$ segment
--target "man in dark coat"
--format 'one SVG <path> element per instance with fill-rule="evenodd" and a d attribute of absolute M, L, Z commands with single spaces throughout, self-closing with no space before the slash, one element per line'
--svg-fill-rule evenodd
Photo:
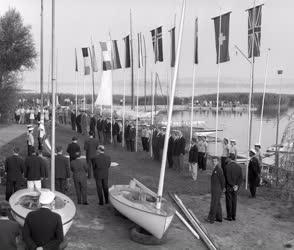
<path fill-rule="evenodd" d="M 105 135 L 106 141 L 105 139 L 105 144 L 110 144 L 111 142 L 111 124 L 110 119 L 107 118 L 105 122 Z"/>
<path fill-rule="evenodd" d="M 135 152 L 135 148 L 136 136 L 136 129 L 134 125 L 135 124 L 131 124 L 129 135 L 130 145 L 130 150 L 131 152 Z"/>
<path fill-rule="evenodd" d="M 74 111 L 72 109 L 70 112 L 71 122 L 72 130 L 75 131 L 76 131 L 76 115 Z"/>
<path fill-rule="evenodd" d="M 174 132 L 172 132 L 169 139 L 168 146 L 167 157 L 168 163 L 168 167 L 171 168 L 173 167 L 173 156 L 174 140 L 175 140 L 174 137 Z"/>
<path fill-rule="evenodd" d="M 82 115 L 79 111 L 78 114 L 76 118 L 76 122 L 77 130 L 78 133 L 82 133 L 82 123 L 81 125 L 82 121 Z"/>
<path fill-rule="evenodd" d="M 177 141 L 174 154 L 175 156 L 176 165 L 179 171 L 183 171 L 184 169 L 184 161 L 185 149 L 186 143 L 185 139 L 182 135 L 182 133 L 181 131 L 177 131 L 178 136 L 177 137 Z"/>
<path fill-rule="evenodd" d="M 104 147 L 105 146 L 101 145 L 98 148 L 98 155 L 94 158 L 93 162 L 94 162 L 93 168 L 94 172 L 94 176 L 96 181 L 96 185 L 99 201 L 99 205 L 103 205 L 104 204 L 103 197 L 103 193 L 104 195 L 106 205 L 108 202 L 108 180 L 109 168 L 111 163 L 111 159 L 108 155 L 104 154 Z"/>
<path fill-rule="evenodd" d="M 207 220 L 210 223 L 214 223 L 215 220 L 219 222 L 222 222 L 222 211 L 220 199 L 221 199 L 221 195 L 224 190 L 225 186 L 225 179 L 223 173 L 223 171 L 220 165 L 218 157 L 214 157 L 213 160 L 214 168 L 212 172 L 211 179 L 211 196 L 210 211 Z"/>
<path fill-rule="evenodd" d="M 92 178 L 92 161 L 95 156 L 96 156 L 96 152 L 99 144 L 98 141 L 94 136 L 92 131 L 90 131 L 89 136 L 89 138 L 85 141 L 84 145 L 84 149 L 86 152 L 86 159 L 88 166 L 88 177 L 89 179 Z"/>
<path fill-rule="evenodd" d="M 72 141 L 72 143 L 68 144 L 67 151 L 68 155 L 69 153 L 70 161 L 71 161 L 76 159 L 77 157 L 77 153 L 80 153 L 81 151 L 80 147 L 77 142 L 77 137 L 73 136 Z"/>
<path fill-rule="evenodd" d="M 158 137 L 159 132 L 157 128 L 154 127 L 153 129 L 152 136 L 152 147 L 153 159 L 155 160 L 159 160 L 158 145 L 158 141 L 159 135 Z"/>
<path fill-rule="evenodd" d="M 130 132 L 131 126 L 128 120 L 127 122 L 126 120 L 125 125 L 125 129 L 124 127 L 125 131 L 124 135 L 125 139 L 125 142 L 127 150 L 127 151 L 131 151 L 131 147 L 130 136 Z"/>
<path fill-rule="evenodd" d="M 228 158 L 226 160 L 225 171 L 226 191 L 225 193 L 226 197 L 226 204 L 227 216 L 226 220 L 230 221 L 232 220 L 236 220 L 237 197 L 238 191 L 243 181 L 242 176 L 242 170 L 239 164 L 232 160 Z"/>
<path fill-rule="evenodd" d="M 260 181 L 260 173 L 261 171 L 259 162 L 256 156 L 256 152 L 255 149 L 251 149 L 249 153 L 250 159 L 248 167 L 248 180 L 251 196 L 253 198 L 257 197 L 256 196 L 256 189 L 259 185 Z"/>
<path fill-rule="evenodd" d="M 49 190 L 41 191 L 39 199 L 39 203 L 41 204 L 41 208 L 37 210 L 30 212 L 25 219 L 23 230 L 23 239 L 25 243 L 28 250 L 42 249 L 51 250 L 56 250 L 62 248 L 61 245 L 64 239 L 62 221 L 60 215 L 56 213 L 51 211 L 52 205 L 54 201 L 55 194 Z"/>
<path fill-rule="evenodd" d="M 57 154 L 55 158 L 55 189 L 60 192 L 63 193 L 65 193 L 66 189 L 66 181 L 69 180 L 70 176 L 69 161 L 64 155 L 63 157 L 63 150 L 61 146 L 58 146 L 56 149 Z"/>
<path fill-rule="evenodd" d="M 90 121 L 90 131 L 88 131 L 93 133 L 93 136 L 95 139 L 96 135 L 96 122 L 97 124 L 96 118 L 94 114 L 91 114 Z"/>
<path fill-rule="evenodd" d="M 113 130 L 112 128 L 113 132 L 112 130 L 113 134 L 113 144 L 116 145 L 117 145 L 118 141 L 118 137 L 120 132 L 120 128 L 118 122 L 115 120 L 113 120 Z"/>
<path fill-rule="evenodd" d="M 197 180 L 198 168 L 198 153 L 197 138 L 193 137 L 192 136 L 191 144 L 189 152 L 189 160 L 188 158 L 189 165 L 189 169 L 191 173 L 193 180 L 195 181 Z"/>
<path fill-rule="evenodd" d="M 13 150 L 13 155 L 7 158 L 6 157 L 5 163 L 6 183 L 6 200 L 9 201 L 10 196 L 15 192 L 21 188 L 21 186 L 23 179 L 24 165 L 24 161 L 19 155 L 19 149 L 20 148 L 16 147 Z"/>
<path fill-rule="evenodd" d="M 97 126 L 96 124 L 97 128 L 98 138 L 100 143 L 103 144 L 104 144 L 103 128 L 103 122 L 100 116 L 97 121 Z"/>

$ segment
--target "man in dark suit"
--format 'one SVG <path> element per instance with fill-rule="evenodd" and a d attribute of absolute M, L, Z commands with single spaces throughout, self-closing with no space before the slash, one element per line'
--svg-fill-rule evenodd
<path fill-rule="evenodd" d="M 77 153 L 80 153 L 81 151 L 80 147 L 77 142 L 77 137 L 74 136 L 72 139 L 72 143 L 68 144 L 67 151 L 68 155 L 69 153 L 70 161 L 71 161 L 76 159 L 77 157 Z"/>
<path fill-rule="evenodd" d="M 256 190 L 260 182 L 260 176 L 261 170 L 260 166 L 259 161 L 256 156 L 256 152 L 255 149 L 251 149 L 249 153 L 250 159 L 248 167 L 248 180 L 251 196 L 253 198 L 257 197 L 256 196 Z"/>
<path fill-rule="evenodd" d="M 223 171 L 220 165 L 218 157 L 214 157 L 213 160 L 214 168 L 212 172 L 211 179 L 211 196 L 210 211 L 207 220 L 210 223 L 214 223 L 215 220 L 219 222 L 222 222 L 222 211 L 220 199 L 221 199 L 221 195 L 225 187 L 225 179 L 223 173 Z"/>
<path fill-rule="evenodd" d="M 176 143 L 174 155 L 175 155 L 176 166 L 180 172 L 184 170 L 184 160 L 185 150 L 186 142 L 183 136 L 181 131 L 177 131 L 177 141 Z"/>
<path fill-rule="evenodd" d="M 169 139 L 168 146 L 167 155 L 168 167 L 171 168 L 173 167 L 173 156 L 174 140 L 175 140 L 174 137 L 174 132 L 172 131 Z"/>
<path fill-rule="evenodd" d="M 90 131 L 89 134 L 89 138 L 85 141 L 84 145 L 84 149 L 86 152 L 86 159 L 88 166 L 88 177 L 89 179 L 92 178 L 92 159 L 96 156 L 96 152 L 99 144 L 97 139 L 95 139 L 92 131 Z"/>
<path fill-rule="evenodd" d="M 69 180 L 70 176 L 69 161 L 64 155 L 63 157 L 63 150 L 61 146 L 58 146 L 56 149 L 57 154 L 55 158 L 55 186 L 56 190 L 62 193 L 65 193 L 66 189 L 66 181 Z"/>
<path fill-rule="evenodd" d="M 6 157 L 5 163 L 6 183 L 6 200 L 9 201 L 10 196 L 15 192 L 21 188 L 21 186 L 23 179 L 24 165 L 24 161 L 19 155 L 19 149 L 20 148 L 16 147 L 13 150 L 13 155 L 7 158 Z"/>
<path fill-rule="evenodd" d="M 81 126 L 82 120 L 82 115 L 79 111 L 76 117 L 76 121 L 77 131 L 78 133 L 82 133 L 82 124 Z"/>
<path fill-rule="evenodd" d="M 88 132 L 92 132 L 94 139 L 96 136 L 96 122 L 97 124 L 96 118 L 93 113 L 92 115 L 91 113 L 90 122 L 90 131 Z"/>
<path fill-rule="evenodd" d="M 131 147 L 130 134 L 130 128 L 131 128 L 130 124 L 128 120 L 125 121 L 124 136 L 125 142 L 127 150 L 127 151 L 131 151 Z"/>
<path fill-rule="evenodd" d="M 97 121 L 97 126 L 96 124 L 97 129 L 98 137 L 100 143 L 102 144 L 104 143 L 103 130 L 103 126 L 101 117 L 99 117 Z"/>
<path fill-rule="evenodd" d="M 71 118 L 71 122 L 72 130 L 75 131 L 76 131 L 76 115 L 75 111 L 71 110 L 70 113 Z"/>
<path fill-rule="evenodd" d="M 40 249 L 56 250 L 62 248 L 61 244 L 64 240 L 63 229 L 62 221 L 60 215 L 51 211 L 53 202 L 55 198 L 55 194 L 49 190 L 41 191 L 39 201 L 41 208 L 37 210 L 30 212 L 25 219 L 23 230 L 23 239 L 26 245 L 27 249 L 31 250 Z"/>
<path fill-rule="evenodd" d="M 120 128 L 118 123 L 117 120 L 114 119 L 113 122 L 113 132 L 112 130 L 113 134 L 113 144 L 116 145 L 117 145 L 118 141 L 118 137 L 120 132 Z"/>
<path fill-rule="evenodd" d="M 104 150 L 105 150 L 103 145 L 98 146 L 98 155 L 94 158 L 93 163 L 94 163 L 93 167 L 94 173 L 94 177 L 96 181 L 96 185 L 99 201 L 99 205 L 103 205 L 104 204 L 103 197 L 103 193 L 104 195 L 106 205 L 108 202 L 108 176 L 109 168 L 111 163 L 111 159 L 109 156 L 104 154 Z"/>
<path fill-rule="evenodd" d="M 224 218 L 229 221 L 236 220 L 237 197 L 238 191 L 243 181 L 242 176 L 242 170 L 238 163 L 237 163 L 229 158 L 226 159 L 225 172 L 226 190 L 225 194 L 226 198 L 226 202 L 227 218 Z"/>

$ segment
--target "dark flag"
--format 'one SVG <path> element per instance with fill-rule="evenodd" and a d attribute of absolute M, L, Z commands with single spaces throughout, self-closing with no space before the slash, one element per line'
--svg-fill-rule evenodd
<path fill-rule="evenodd" d="M 76 47 L 75 49 L 75 72 L 78 72 L 78 67 L 77 54 Z"/>
<path fill-rule="evenodd" d="M 125 68 L 129 68 L 131 67 L 130 52 L 130 40 L 129 35 L 124 38 L 123 39 L 125 43 Z"/>
<path fill-rule="evenodd" d="M 162 62 L 163 60 L 163 49 L 162 32 L 162 28 L 161 26 L 153 30 L 151 30 L 152 40 L 153 48 L 155 56 L 155 64 L 157 61 Z"/>
<path fill-rule="evenodd" d="M 140 33 L 137 34 L 138 46 L 138 68 L 142 68 L 140 67 L 144 66 L 143 59 L 143 53 L 142 38 L 142 34 Z"/>
<path fill-rule="evenodd" d="M 84 75 L 89 75 L 90 73 L 90 64 L 89 49 L 87 46 L 86 48 L 82 48 L 82 53 L 84 61 Z"/>
<path fill-rule="evenodd" d="M 175 40 L 175 27 L 174 27 L 170 30 L 169 30 L 171 38 L 171 56 L 170 60 L 171 58 L 170 66 L 173 67 L 175 66 L 175 55 L 176 51 Z"/>
<path fill-rule="evenodd" d="M 119 69 L 121 68 L 121 64 L 119 54 L 117 43 L 116 39 L 115 41 L 114 39 L 112 42 L 112 69 Z"/>
<path fill-rule="evenodd" d="M 111 41 L 107 41 L 109 42 L 100 42 L 100 46 L 102 51 L 102 58 L 103 62 L 102 63 L 102 67 L 103 71 L 107 71 L 112 69 L 112 64 L 111 51 L 112 47 L 111 49 L 112 44 Z"/>
<path fill-rule="evenodd" d="M 195 36 L 194 40 L 195 38 L 194 43 L 194 64 L 198 64 L 198 18 L 196 18 L 195 21 Z"/>
<path fill-rule="evenodd" d="M 230 60 L 229 53 L 229 37 L 230 17 L 230 12 L 227 13 L 217 17 L 213 18 L 214 22 L 215 30 L 215 39 L 216 43 L 217 59 L 217 65 L 220 61 L 220 63 L 226 62 Z M 219 54 L 220 51 L 220 56 Z"/>
<path fill-rule="evenodd" d="M 254 8 L 248 9 L 248 57 L 251 58 L 252 56 L 252 45 L 253 45 L 252 41 L 254 40 L 254 49 L 253 47 L 254 53 L 254 57 L 259 57 L 260 55 L 260 48 L 261 34 L 261 30 L 262 10 L 262 5 L 259 5 Z"/>

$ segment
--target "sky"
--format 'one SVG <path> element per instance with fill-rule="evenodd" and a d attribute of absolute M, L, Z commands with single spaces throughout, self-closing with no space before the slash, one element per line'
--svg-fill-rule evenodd
<path fill-rule="evenodd" d="M 79 68 L 82 69 L 82 62 L 81 47 L 90 46 L 92 40 L 95 47 L 99 69 L 101 70 L 101 51 L 98 43 L 110 38 L 118 40 L 121 61 L 123 62 L 123 56 L 124 46 L 122 38 L 130 33 L 130 9 L 132 13 L 133 33 L 135 37 L 138 32 L 142 32 L 146 39 L 147 51 L 147 77 L 149 82 L 151 72 L 158 72 L 161 82 L 168 82 L 170 78 L 170 39 L 168 30 L 176 23 L 176 29 L 178 35 L 182 0 L 60 0 L 56 0 L 56 34 L 58 91 L 74 93 L 76 81 L 82 90 L 85 82 L 86 93 L 91 91 L 91 77 L 83 77 L 81 73 L 76 76 L 74 69 L 74 48 L 78 49 Z M 245 10 L 253 6 L 254 0 L 187 0 L 179 73 L 178 91 L 190 84 L 193 72 L 194 34 L 194 21 L 197 16 L 199 20 L 199 63 L 196 67 L 196 87 L 198 83 L 198 92 L 205 93 L 207 89 L 213 90 L 216 86 L 218 67 L 216 63 L 216 55 L 214 25 L 211 18 L 227 11 L 232 11 L 230 27 L 230 62 L 221 64 L 220 75 L 221 86 L 220 90 L 224 92 L 236 85 L 235 89 L 242 87 L 249 90 L 250 72 L 250 65 L 234 48 L 235 44 L 247 54 L 247 27 L 248 15 Z M 266 0 L 260 1 L 256 0 L 256 4 L 263 3 L 262 24 L 261 57 L 256 59 L 255 70 L 256 87 L 261 91 L 264 80 L 267 52 L 270 47 L 268 78 L 268 85 L 273 92 L 279 90 L 279 80 L 276 72 L 279 68 L 284 70 L 283 83 L 287 88 L 282 87 L 282 92 L 294 92 L 294 72 L 293 68 L 294 48 L 294 33 L 292 28 L 294 24 L 294 0 Z M 40 6 L 41 0 L 0 0 L 0 15 L 4 14 L 9 8 L 15 8 L 22 14 L 25 25 L 31 25 L 33 36 L 38 53 L 40 41 Z M 48 87 L 51 47 L 51 0 L 44 0 L 44 71 L 45 91 Z M 154 65 L 154 55 L 152 49 L 150 29 L 163 25 L 164 62 Z M 39 58 L 37 58 L 35 69 L 29 72 L 24 72 L 22 84 L 24 90 L 39 91 L 39 83 L 40 75 Z M 129 70 L 116 70 L 113 74 L 114 82 L 120 87 L 124 77 L 128 83 L 131 76 Z M 96 80 L 95 87 L 98 91 L 101 71 L 95 74 Z M 135 78 L 143 79 L 143 71 L 135 69 Z M 136 41 L 134 41 L 134 48 L 135 64 L 137 59 Z M 140 90 L 142 93 L 142 86 L 140 82 Z M 226 86 L 229 82 L 231 87 Z"/>

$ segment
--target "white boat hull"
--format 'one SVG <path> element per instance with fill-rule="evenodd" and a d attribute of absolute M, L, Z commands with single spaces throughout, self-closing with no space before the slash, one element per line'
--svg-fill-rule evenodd
<path fill-rule="evenodd" d="M 70 198 L 63 194 L 59 192 L 55 191 L 56 199 L 56 203 L 55 207 L 52 211 L 60 215 L 62 220 L 63 228 L 64 235 L 66 235 L 70 228 L 73 222 L 73 218 L 74 218 L 76 212 L 76 208 L 73 201 Z M 33 211 L 33 209 L 26 208 L 26 207 L 21 204 L 21 200 L 28 196 L 33 196 L 37 197 L 38 195 L 36 191 L 32 191 L 28 189 L 23 189 L 14 193 L 9 200 L 9 201 L 11 208 L 11 213 L 13 217 L 18 223 L 19 225 L 23 226 L 26 217 L 29 212 Z M 58 207 L 57 201 L 64 204 L 65 205 L 59 208 Z"/>
<path fill-rule="evenodd" d="M 113 206 L 117 210 L 126 217 L 132 221 L 136 224 L 143 228 L 157 238 L 161 239 L 167 230 L 171 223 L 175 212 L 172 206 L 165 200 L 164 201 L 165 207 L 169 206 L 167 209 L 167 213 L 161 213 L 160 210 L 156 210 L 155 206 L 155 202 L 148 202 L 145 207 L 140 201 L 136 202 L 137 201 L 133 202 L 127 199 L 122 195 L 118 195 L 117 191 L 121 190 L 125 190 L 127 194 L 127 192 L 138 192 L 142 195 L 142 190 L 138 189 L 134 189 L 127 185 L 113 185 L 109 190 L 109 195 L 110 201 Z"/>

